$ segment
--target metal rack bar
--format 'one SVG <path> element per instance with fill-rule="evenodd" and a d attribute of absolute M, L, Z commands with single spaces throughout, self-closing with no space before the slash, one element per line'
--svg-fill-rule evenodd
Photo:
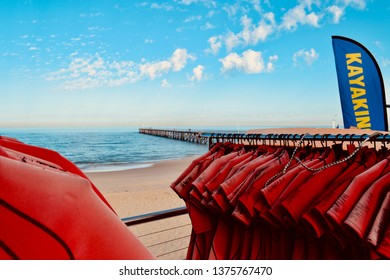
<path fill-rule="evenodd" d="M 202 136 L 217 139 L 215 138 L 236 139 L 243 139 L 245 140 L 250 139 L 273 140 L 299 140 L 305 135 L 305 140 L 314 140 L 343 141 L 362 141 L 371 136 L 368 134 L 362 134 L 358 135 L 354 134 L 339 134 L 335 135 L 331 134 L 322 134 L 324 135 L 316 134 L 314 135 L 308 134 L 249 134 L 230 134 L 208 133 L 203 133 Z M 380 135 L 373 137 L 371 141 L 390 141 L 390 134 L 380 134 Z"/>
<path fill-rule="evenodd" d="M 223 142 L 227 141 L 235 143 L 241 143 L 242 141 L 246 141 L 250 144 L 258 140 L 269 141 L 298 141 L 304 136 L 305 141 L 335 141 L 342 142 L 346 141 L 353 142 L 361 142 L 370 137 L 370 142 L 375 142 L 390 143 L 390 134 L 375 133 L 370 135 L 368 134 L 335 134 L 314 134 L 316 135 L 308 134 L 232 134 L 210 133 L 203 133 L 202 136 L 209 138 L 209 145 L 210 145 L 216 142 Z"/>

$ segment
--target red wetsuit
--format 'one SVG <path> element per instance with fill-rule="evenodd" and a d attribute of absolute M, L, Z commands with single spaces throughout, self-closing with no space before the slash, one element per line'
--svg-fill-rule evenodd
<path fill-rule="evenodd" d="M 351 212 L 347 218 L 344 222 L 344 225 L 352 231 L 362 240 L 364 240 L 368 234 L 381 206 L 383 201 L 390 190 L 390 173 L 387 173 L 380 178 L 371 185 L 362 196 L 354 207 Z"/>
<path fill-rule="evenodd" d="M 389 191 L 386 195 L 384 200 L 376 216 L 372 226 L 368 235 L 366 239 L 368 243 L 372 246 L 373 250 L 376 250 L 378 245 L 381 241 L 385 234 L 386 230 L 390 225 L 390 193 Z"/>
<path fill-rule="evenodd" d="M 238 156 L 238 152 L 233 152 L 229 154 L 224 155 L 219 158 L 215 160 L 196 178 L 192 184 L 192 189 L 190 193 L 190 200 L 201 208 L 202 207 L 201 202 L 203 198 L 203 193 L 206 191 L 205 186 L 221 169 L 225 165 L 234 158 Z"/>
<path fill-rule="evenodd" d="M 214 191 L 218 188 L 220 184 L 224 182 L 228 176 L 229 172 L 234 168 L 238 168 L 243 164 L 250 161 L 254 155 L 253 152 L 246 152 L 246 153 L 239 155 L 227 163 L 211 180 L 204 185 L 205 189 L 205 190 L 202 194 L 205 200 L 205 205 L 211 200 L 211 196 Z"/>
<path fill-rule="evenodd" d="M 224 154 L 225 150 L 223 148 L 219 148 L 221 149 L 218 149 L 213 153 L 204 158 L 202 156 L 202 160 L 198 161 L 196 161 L 196 164 L 194 168 L 183 178 L 179 184 L 171 186 L 179 196 L 180 197 L 187 201 L 189 197 L 189 195 L 192 189 L 192 184 L 193 182 L 214 160 L 220 157 Z"/>
<path fill-rule="evenodd" d="M 375 251 L 380 255 L 385 258 L 390 259 L 390 195 L 388 192 L 382 205 L 381 210 L 378 214 L 381 214 L 377 218 L 367 239 L 369 242 L 375 246 Z"/>
<path fill-rule="evenodd" d="M 297 189 L 305 183 L 314 173 L 306 169 L 303 169 L 284 189 L 274 189 L 280 194 L 270 209 L 268 213 L 270 218 L 270 220 L 274 221 L 275 225 L 279 227 L 287 227 L 286 221 L 284 218 L 285 214 L 281 205 L 284 200 Z M 315 164 L 314 163 L 312 168 L 318 168 L 323 166 L 326 164 L 335 160 L 335 155 L 331 150 L 324 161 L 320 161 Z"/>
<path fill-rule="evenodd" d="M 255 172 L 255 177 L 253 182 L 246 191 L 238 199 L 238 203 L 234 212 L 232 216 L 238 219 L 245 224 L 249 225 L 253 218 L 255 213 L 254 208 L 255 203 L 258 199 L 260 191 L 264 186 L 267 181 L 272 177 L 283 170 L 284 166 L 288 163 L 289 159 L 288 153 L 286 152 L 279 157 L 271 161 L 260 169 L 258 168 Z"/>
<path fill-rule="evenodd" d="M 217 229 L 214 236 L 212 249 L 210 253 L 210 259 L 240 259 L 241 257 L 240 250 L 238 250 L 240 246 L 238 237 L 244 234 L 240 225 L 237 225 L 234 221 L 230 222 L 223 218 L 219 220 Z M 226 212 L 229 206 L 229 202 L 226 195 L 222 190 L 226 190 L 227 182 L 233 184 L 238 188 L 241 186 L 239 179 L 249 180 L 245 175 L 251 174 L 251 171 L 264 164 L 265 165 L 267 161 L 273 158 L 275 154 L 269 154 L 256 158 L 249 162 L 245 161 L 245 165 L 240 165 L 240 168 L 236 168 L 237 174 L 231 173 L 231 177 L 226 178 L 227 180 L 221 184 L 224 185 L 213 193 L 213 198 L 221 207 L 221 202 L 226 203 L 226 208 L 222 207 L 222 212 Z M 230 242 L 231 246 L 221 246 L 225 244 Z M 230 228 L 227 232 L 226 230 Z"/>
<path fill-rule="evenodd" d="M 231 205 L 236 207 L 234 211 L 233 210 L 232 216 L 245 225 L 237 229 L 238 235 L 233 238 L 232 248 L 240 248 L 240 253 L 239 255 L 232 249 L 229 256 L 239 256 L 240 259 L 253 259 L 257 256 L 250 254 L 255 252 L 257 247 L 260 246 L 256 241 L 264 240 L 259 236 L 265 234 L 264 228 L 257 223 L 251 228 L 246 227 L 251 223 L 254 216 L 254 208 L 253 208 L 256 197 L 255 197 L 258 192 L 264 185 L 267 180 L 282 170 L 289 159 L 287 152 L 283 151 L 278 157 L 256 168 L 252 175 L 252 179 L 247 180 L 247 184 L 241 187 L 239 190 L 230 201 Z"/>
<path fill-rule="evenodd" d="M 347 217 L 360 198 L 364 193 L 375 181 L 386 173 L 390 170 L 390 158 L 386 158 L 365 171 L 357 176 L 355 178 L 344 192 L 331 208 L 327 211 L 327 215 L 329 219 L 337 225 L 341 225 Z"/>
<path fill-rule="evenodd" d="M 227 212 L 230 208 L 230 201 L 228 198 L 229 195 L 237 189 L 238 189 L 243 182 L 248 179 L 248 177 L 255 168 L 261 165 L 274 158 L 273 153 L 268 155 L 260 156 L 256 158 L 249 162 L 241 168 L 238 172 L 222 183 L 218 189 L 213 193 L 212 197 L 215 202 L 220 208 L 222 212 Z"/>
<path fill-rule="evenodd" d="M 318 199 L 311 211 L 304 214 L 303 219 L 306 224 L 309 228 L 315 234 L 318 239 L 327 230 L 333 229 L 328 221 L 325 213 L 335 202 L 355 177 L 373 165 L 377 162 L 376 152 L 370 150 L 366 150 L 357 153 L 354 158 L 353 162 L 348 166 L 346 171 L 337 178 L 332 183 Z"/>
<path fill-rule="evenodd" d="M 190 259 L 207 259 L 212 241 L 212 237 L 215 226 L 215 219 L 211 213 L 201 202 L 203 198 L 202 194 L 205 190 L 205 184 L 209 182 L 220 170 L 225 165 L 234 158 L 238 156 L 238 152 L 232 152 L 232 153 L 222 156 L 216 159 L 196 178 L 192 184 L 192 191 L 190 192 L 189 201 L 187 202 L 187 206 L 192 223 L 194 234 L 196 234 L 195 245 L 195 249 Z"/>
<path fill-rule="evenodd" d="M 261 190 L 255 206 L 256 211 L 259 213 L 260 217 L 273 224 L 273 220 L 270 216 L 268 212 L 270 208 L 274 205 L 283 191 L 294 179 L 300 173 L 305 170 L 303 166 L 297 163 L 291 166 L 287 171 L 287 172 L 279 177 Z M 305 164 L 310 167 L 318 166 L 320 164 L 324 162 L 318 158 L 313 160 L 305 161 Z"/>
<path fill-rule="evenodd" d="M 175 181 L 171 183 L 171 187 L 181 198 L 181 194 L 177 189 L 180 183 L 193 172 L 199 168 L 202 162 L 203 161 L 207 158 L 213 155 L 221 146 L 221 144 L 217 144 L 219 145 L 214 145 L 210 150 L 201 156 L 193 160 L 189 166 L 185 169 Z"/>

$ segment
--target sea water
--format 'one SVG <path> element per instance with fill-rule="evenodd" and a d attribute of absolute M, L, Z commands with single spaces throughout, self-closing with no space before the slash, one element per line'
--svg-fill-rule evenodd
<path fill-rule="evenodd" d="M 138 133 L 138 128 L 132 127 L 124 127 L 118 128 L 114 127 L 98 128 L 92 128 L 87 128 L 8 128 L 0 129 L 0 135 L 11 137 L 28 144 L 46 148 L 57 151 L 63 156 L 75 163 L 81 170 L 90 172 L 97 171 L 112 171 L 148 167 L 158 161 L 181 158 L 191 156 L 201 155 L 208 150 L 209 146 L 142 134 Z"/>
<path fill-rule="evenodd" d="M 81 169 L 88 172 L 107 171 L 114 171 L 148 167 L 159 161 L 182 158 L 192 156 L 201 155 L 208 151 L 208 145 L 199 144 L 154 136 L 139 133 L 139 127 L 69 127 L 51 128 L 0 128 L 0 136 L 6 136 L 11 137 L 28 144 L 54 150 L 73 162 Z M 167 129 L 201 131 L 207 133 L 243 133 L 247 130 L 255 128 L 266 128 L 264 127 L 245 127 L 166 127 L 158 129 Z"/>

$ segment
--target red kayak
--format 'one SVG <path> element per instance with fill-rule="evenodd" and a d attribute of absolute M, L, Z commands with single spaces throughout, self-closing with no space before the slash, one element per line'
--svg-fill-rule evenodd
<path fill-rule="evenodd" d="M 15 139 L 0 136 L 0 259 L 36 259 L 40 260 L 81 259 L 154 259 L 154 257 L 132 232 L 126 227 L 103 196 L 83 172 L 73 163 L 54 151 L 25 144 Z"/>

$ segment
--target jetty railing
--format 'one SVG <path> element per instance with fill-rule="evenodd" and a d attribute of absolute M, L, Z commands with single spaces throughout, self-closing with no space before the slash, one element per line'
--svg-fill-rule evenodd
<path fill-rule="evenodd" d="M 208 144 L 208 137 L 204 136 L 200 131 L 192 131 L 191 129 L 187 130 L 178 130 L 160 129 L 144 128 L 140 128 L 138 133 L 144 134 L 161 137 L 190 142 L 200 144 Z"/>

